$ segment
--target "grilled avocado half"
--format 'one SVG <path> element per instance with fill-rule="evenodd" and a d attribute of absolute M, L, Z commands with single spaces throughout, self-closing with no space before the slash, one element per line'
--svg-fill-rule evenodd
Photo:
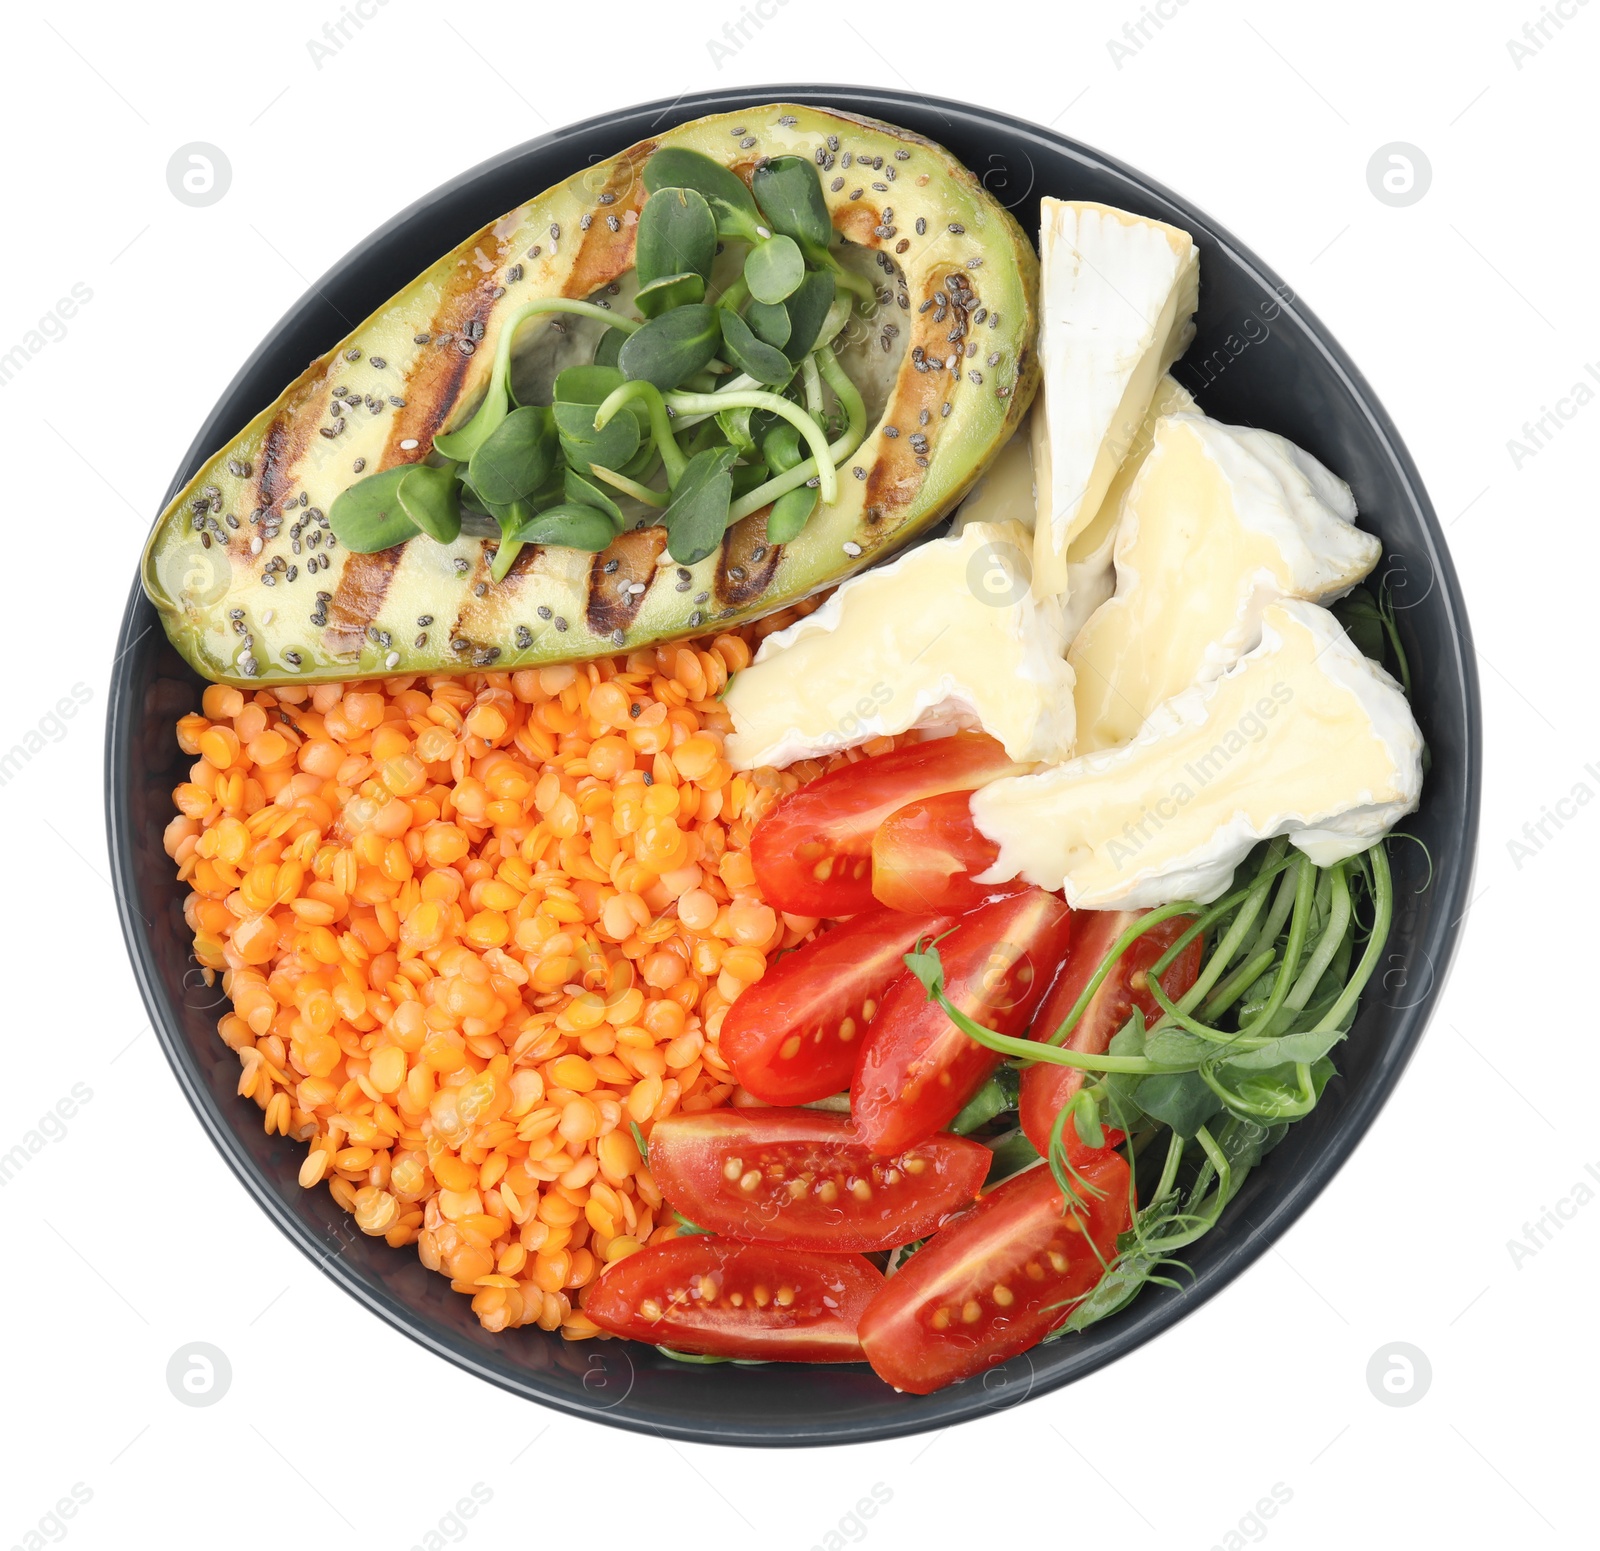
<path fill-rule="evenodd" d="M 1036 389 L 1037 258 L 1019 225 L 966 168 L 938 145 L 887 124 L 811 107 L 777 104 L 693 121 L 590 167 L 473 234 L 360 324 L 208 460 L 157 520 L 143 556 L 142 582 L 176 648 L 203 677 L 241 685 L 512 668 L 585 659 L 748 620 L 838 582 L 925 529 L 954 506 L 1014 431 Z M 816 163 L 834 228 L 836 257 L 874 280 L 877 311 L 853 317 L 835 348 L 867 400 L 870 431 L 840 471 L 839 494 L 787 545 L 766 542 L 764 510 L 730 526 L 719 548 L 692 567 L 671 563 L 661 526 L 636 526 L 601 553 L 527 545 L 501 582 L 490 577 L 495 540 L 465 532 L 448 545 L 423 536 L 373 554 L 340 548 L 325 519 L 334 498 L 365 474 L 430 458 L 435 434 L 464 425 L 484 396 L 501 329 L 525 302 L 541 296 L 594 299 L 627 309 L 645 162 L 667 145 L 708 154 L 747 180 L 761 159 L 798 154 Z M 537 401 L 557 369 L 590 358 L 601 329 L 569 316 L 526 320 L 515 339 L 513 379 L 521 402 Z"/>

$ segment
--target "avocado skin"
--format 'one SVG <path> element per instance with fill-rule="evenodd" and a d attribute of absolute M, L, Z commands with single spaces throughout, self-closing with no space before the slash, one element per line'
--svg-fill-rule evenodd
<path fill-rule="evenodd" d="M 176 649 L 206 678 L 246 686 L 521 667 L 586 659 L 740 623 L 836 583 L 923 532 L 958 502 L 1019 424 L 1036 390 L 1037 257 L 1021 228 L 964 167 L 935 143 L 874 120 L 796 105 L 780 104 L 701 119 L 631 147 L 506 214 L 439 260 L 313 364 L 195 475 L 157 520 L 143 555 L 142 580 Z M 691 568 L 664 564 L 665 533 L 658 527 L 626 532 L 603 554 L 526 546 L 502 583 L 490 577 L 495 541 L 467 531 L 447 546 L 424 537 L 376 554 L 351 555 L 331 542 L 324 515 L 338 493 L 364 474 L 428 457 L 435 434 L 465 423 L 482 397 L 501 328 L 521 303 L 543 295 L 592 298 L 629 272 L 646 160 L 666 144 L 702 150 L 748 178 L 760 156 L 801 155 L 817 164 L 837 239 L 875 255 L 866 271 L 881 285 L 877 315 L 851 321 L 860 348 L 899 362 L 882 414 L 841 471 L 839 500 L 818 510 L 794 543 L 766 545 L 763 512 L 733 525 L 719 549 Z M 534 320 L 517 339 L 519 356 L 548 325 Z M 953 283 L 965 284 L 966 308 L 949 306 Z"/>

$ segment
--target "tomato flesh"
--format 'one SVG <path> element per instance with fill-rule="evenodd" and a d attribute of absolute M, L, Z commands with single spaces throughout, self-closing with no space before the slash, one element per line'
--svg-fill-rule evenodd
<path fill-rule="evenodd" d="M 1019 880 L 995 884 L 978 884 L 972 876 L 988 869 L 998 857 L 999 847 L 979 831 L 970 813 L 970 793 L 950 791 L 912 802 L 887 817 L 872 841 L 872 890 L 879 904 L 902 911 L 970 910 L 999 895 L 1020 892 L 1028 886 Z"/>
<path fill-rule="evenodd" d="M 721 1053 L 744 1088 L 769 1104 L 801 1104 L 836 1093 L 848 1086 L 862 1048 L 864 1030 L 876 1012 L 888 987 L 905 972 L 904 956 L 921 936 L 938 935 L 954 923 L 949 915 L 916 916 L 879 909 L 833 927 L 797 949 L 778 958 L 762 978 L 744 990 L 729 1007 L 719 1036 Z"/>
<path fill-rule="evenodd" d="M 823 917 L 852 915 L 874 908 L 871 855 L 873 836 L 884 819 L 913 800 L 945 792 L 973 790 L 996 778 L 1026 769 L 1010 760 L 999 742 L 981 733 L 960 733 L 947 737 L 909 745 L 841 767 L 814 780 L 786 797 L 753 831 L 749 852 L 760 891 L 771 906 L 795 914 Z"/>
<path fill-rule="evenodd" d="M 876 1373 L 898 1389 L 921 1395 L 979 1373 L 1026 1350 L 1070 1316 L 1071 1304 L 1093 1289 L 1114 1254 L 1118 1235 L 1129 1227 L 1128 1165 L 1119 1153 L 1104 1152 L 1085 1165 L 1082 1176 L 1101 1194 L 1079 1190 L 1086 1204 L 1064 1215 L 1064 1198 L 1048 1167 L 1040 1166 L 1001 1185 L 976 1206 L 951 1221 L 889 1279 L 860 1319 L 860 1343 Z"/>
<path fill-rule="evenodd" d="M 954 1117 L 1002 1058 L 961 1032 L 909 971 L 887 991 L 871 1027 L 851 1088 L 851 1112 L 865 1141 L 875 1154 L 894 1155 L 925 1140 Z M 939 945 L 946 995 L 959 1010 L 998 1033 L 1016 1035 L 1024 1031 L 1068 949 L 1074 913 L 1057 897 L 1032 887 L 1026 892 L 997 900 L 959 918 L 953 931 Z"/>
<path fill-rule="evenodd" d="M 952 1212 L 974 1201 L 993 1157 L 982 1144 L 955 1136 L 937 1136 L 890 1159 L 871 1154 L 848 1116 L 803 1109 L 774 1109 L 750 1112 L 713 1111 L 670 1115 L 657 1122 L 649 1138 L 649 1170 L 666 1199 L 695 1225 L 738 1240 L 826 1252 L 886 1250 L 925 1236 Z"/>
<path fill-rule="evenodd" d="M 1193 917 L 1172 917 L 1137 938 L 1107 976 L 1067 1040 L 1064 1048 L 1086 1054 L 1103 1054 L 1135 1006 L 1152 1022 L 1160 1010 L 1145 984 L 1149 969 L 1193 923 Z M 1046 1039 L 1064 1020 L 1118 938 L 1146 912 L 1079 912 L 1073 943 L 1061 972 L 1040 1006 L 1031 1031 L 1035 1039 Z M 1041 1063 L 1024 1068 L 1020 1087 L 1019 1120 L 1026 1137 L 1044 1153 L 1056 1114 L 1082 1086 L 1084 1072 L 1073 1068 Z M 1204 946 L 1198 937 L 1183 950 L 1160 978 L 1163 991 L 1174 1000 L 1183 995 L 1198 977 Z"/>
<path fill-rule="evenodd" d="M 617 1335 L 700 1355 L 780 1361 L 847 1362 L 862 1359 L 856 1330 L 861 1314 L 885 1282 L 881 1273 L 860 1255 L 826 1255 L 738 1243 L 708 1235 L 687 1235 L 637 1252 L 609 1266 L 583 1300 L 583 1311 L 601 1328 Z"/>

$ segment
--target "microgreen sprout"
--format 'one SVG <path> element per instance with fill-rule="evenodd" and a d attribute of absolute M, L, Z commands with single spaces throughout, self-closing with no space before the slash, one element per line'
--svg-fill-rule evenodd
<path fill-rule="evenodd" d="M 861 443 L 867 428 L 864 400 L 830 348 L 858 302 L 864 312 L 878 305 L 874 286 L 841 264 L 816 165 L 800 157 L 782 157 L 757 165 L 750 185 L 719 161 L 679 147 L 650 157 L 634 247 L 637 319 L 597 301 L 552 296 L 527 302 L 499 319 L 492 362 L 477 407 L 459 427 L 435 436 L 431 456 L 400 493 L 401 469 L 377 470 L 345 491 L 329 509 L 333 532 L 350 551 L 371 552 L 423 536 L 449 545 L 462 533 L 461 510 L 474 514 L 467 535 L 481 535 L 485 517 L 501 528 L 491 575 L 501 580 L 527 543 L 594 551 L 631 526 L 658 523 L 667 529 L 669 554 L 682 565 L 712 554 L 729 525 L 768 507 L 767 540 L 793 543 L 818 511 L 839 499 L 838 467 Z M 512 354 L 525 323 L 549 313 L 605 324 L 590 362 L 559 373 L 550 405 L 519 404 L 512 383 Z M 766 457 L 764 433 L 779 422 L 794 428 L 806 456 Z M 732 244 L 740 271 L 720 292 L 710 287 L 714 258 Z"/>

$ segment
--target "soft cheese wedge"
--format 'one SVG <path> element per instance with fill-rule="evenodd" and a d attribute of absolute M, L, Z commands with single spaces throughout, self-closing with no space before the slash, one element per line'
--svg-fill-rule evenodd
<path fill-rule="evenodd" d="M 1115 529 L 1116 593 L 1089 617 L 1068 652 L 1076 677 L 1078 753 L 1086 754 L 1128 742 L 1158 705 L 1192 685 L 1214 679 L 1257 644 L 1264 609 L 1282 597 L 1322 602 L 1341 596 L 1370 572 L 1381 554 L 1380 541 L 1352 525 L 1357 510 L 1348 487 L 1314 459 L 1272 433 L 1227 426 L 1194 412 L 1159 419 L 1151 450 L 1124 495 Z"/>
<path fill-rule="evenodd" d="M 1070 642 L 1095 609 L 1111 597 L 1114 587 L 1114 553 L 1121 503 L 1152 445 L 1155 425 L 1162 416 L 1198 409 L 1193 396 L 1169 374 L 1161 379 L 1132 444 L 1118 468 L 1096 513 L 1069 544 L 1067 555 L 1068 583 L 1064 599 L 1059 599 L 1064 637 Z M 1031 420 L 1013 436 L 957 512 L 955 532 L 972 522 L 1022 521 L 1032 531 L 1037 517 Z"/>
<path fill-rule="evenodd" d="M 1078 909 L 1141 908 L 1186 898 L 1203 902 L 1219 897 L 1250 848 L 1261 839 L 1284 834 L 1317 865 L 1330 865 L 1373 844 L 1417 804 L 1420 793 L 1422 739 L 1402 691 L 1386 673 L 1359 653 L 1329 612 L 1311 603 L 1285 600 L 1264 610 L 1261 644 L 1221 678 L 1186 691 L 1157 710 L 1135 741 L 1036 773 L 997 780 L 974 794 L 971 805 L 978 828 L 1001 848 L 997 862 L 979 881 L 1021 878 L 1048 889 L 1063 889 L 1068 903 Z"/>
<path fill-rule="evenodd" d="M 1135 441 L 1160 377 L 1192 339 L 1198 294 L 1198 250 L 1190 236 L 1177 228 L 1096 203 L 1041 200 L 1041 321 L 1039 337 L 1044 390 L 1033 422 L 1033 449 L 1039 508 L 1034 540 L 1033 583 L 1038 596 L 1059 598 L 1069 591 L 1068 553 L 1072 540 L 1093 520 L 1117 471 Z"/>
<path fill-rule="evenodd" d="M 1002 743 L 1018 762 L 1055 762 L 1069 756 L 1073 746 L 1072 676 L 1052 610 L 1039 606 L 1016 576 L 1015 558 L 1027 543 L 1027 530 L 1017 524 L 974 524 L 955 535 L 929 542 L 841 586 L 818 611 L 764 641 L 752 665 L 735 676 L 724 696 L 736 728 L 727 743 L 727 756 L 738 767 L 778 766 L 919 726 L 980 727 Z"/>

